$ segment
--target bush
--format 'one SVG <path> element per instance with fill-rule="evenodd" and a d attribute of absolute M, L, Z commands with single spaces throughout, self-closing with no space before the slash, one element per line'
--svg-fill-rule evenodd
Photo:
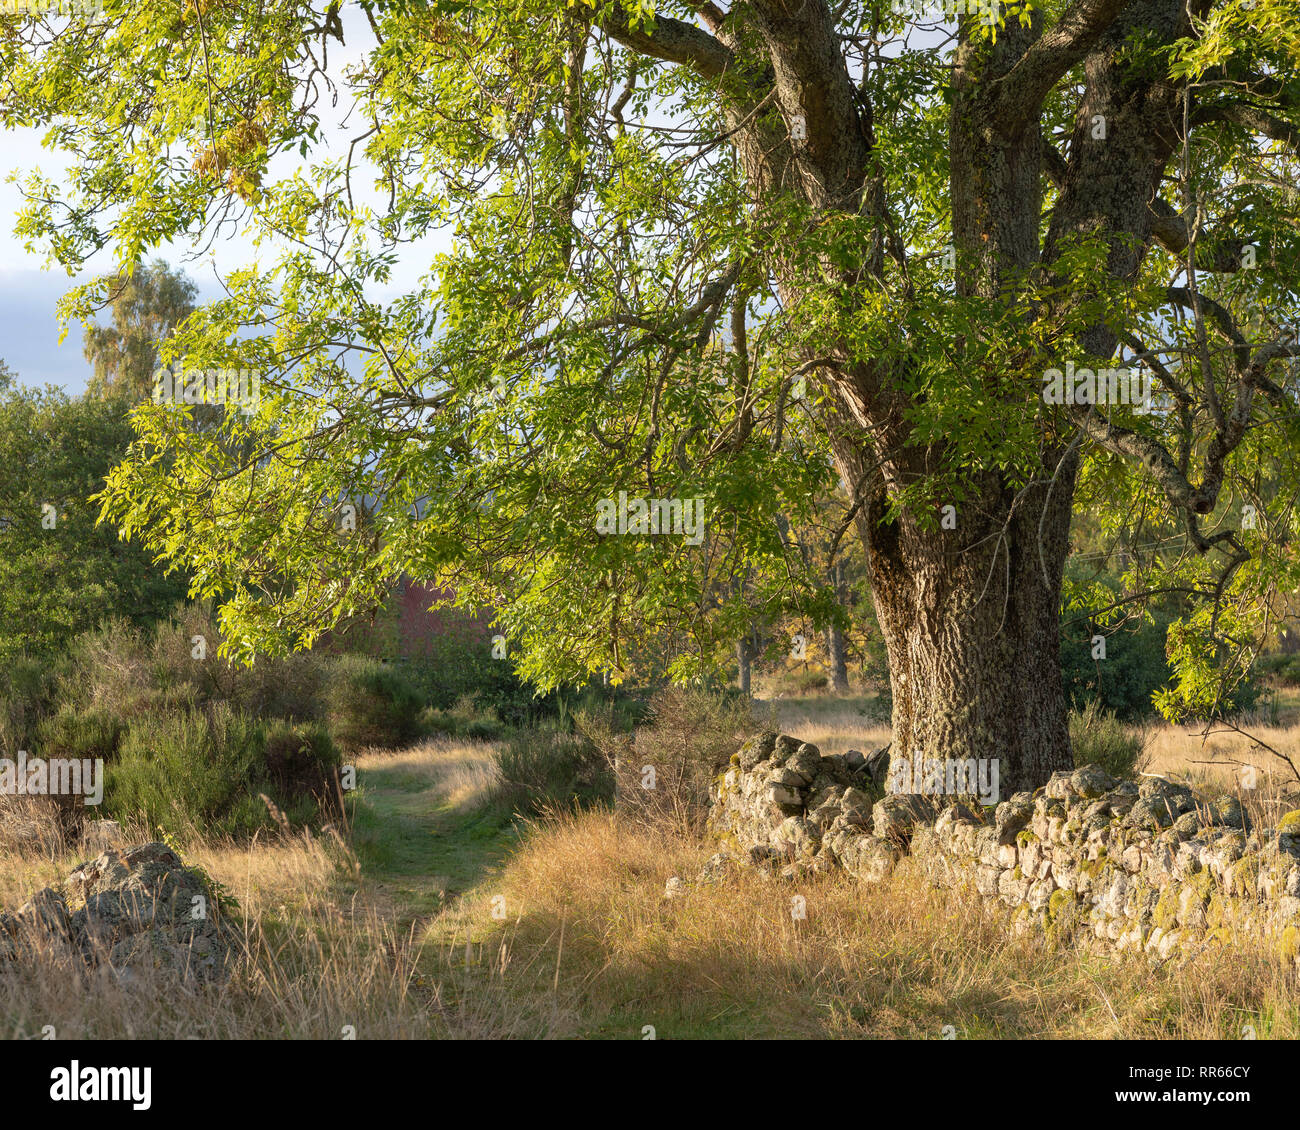
<path fill-rule="evenodd" d="M 707 816 L 711 789 L 716 778 L 754 726 L 751 701 L 744 695 L 667 687 L 654 695 L 649 704 L 648 721 L 631 738 L 585 714 L 580 716 L 579 725 L 604 754 L 616 784 L 616 806 L 620 814 L 650 826 L 667 824 L 688 834 L 699 833 Z"/>
<path fill-rule="evenodd" d="M 127 729 L 126 721 L 110 710 L 93 707 L 82 710 L 66 702 L 51 716 L 43 720 L 37 728 L 35 750 L 42 758 L 97 759 L 109 762 L 115 758 Z"/>
<path fill-rule="evenodd" d="M 322 695 L 327 660 L 315 653 L 297 653 L 277 659 L 261 658 L 251 666 L 232 664 L 218 654 L 222 636 L 212 615 L 199 605 L 178 607 L 171 620 L 146 631 L 119 619 L 78 638 L 72 646 L 67 672 L 60 681 L 59 697 L 78 706 L 110 711 L 125 720 L 224 701 L 247 714 L 301 721 L 324 718 Z"/>
<path fill-rule="evenodd" d="M 117 761 L 108 768 L 104 807 L 106 815 L 121 820 L 141 818 L 154 828 L 176 835 L 192 831 L 250 833 L 262 825 L 246 826 L 242 820 L 231 821 L 232 813 L 256 776 L 263 755 L 265 734 L 263 726 L 221 705 L 208 712 L 193 708 L 136 721 L 123 742 Z"/>
<path fill-rule="evenodd" d="M 1095 701 L 1124 720 L 1139 718 L 1153 713 L 1152 696 L 1155 691 L 1169 685 L 1172 674 L 1166 660 L 1165 643 L 1170 618 L 1162 615 L 1153 622 L 1120 629 L 1107 636 L 1105 660 L 1092 659 L 1092 626 L 1086 622 L 1077 622 L 1063 628 L 1060 647 L 1062 677 L 1067 698 L 1077 710 L 1084 710 L 1090 702 Z"/>
<path fill-rule="evenodd" d="M 1258 674 L 1274 679 L 1283 686 L 1293 686 L 1300 685 L 1300 655 L 1290 655 L 1282 653 L 1263 657 L 1257 661 L 1256 670 Z"/>
<path fill-rule="evenodd" d="M 129 722 L 133 718 L 154 715 L 161 711 L 195 703 L 199 697 L 188 647 L 184 664 L 176 657 L 174 643 L 178 637 L 174 625 L 160 625 L 153 633 L 132 625 L 123 619 L 112 619 L 100 629 L 78 636 L 70 648 L 68 669 L 60 685 L 60 698 L 80 708 L 110 711 Z"/>
<path fill-rule="evenodd" d="M 437 658 L 422 657 L 406 661 L 401 665 L 409 680 L 428 708 L 441 711 L 449 710 L 463 697 L 474 692 L 480 664 L 483 663 L 482 648 L 474 648 L 458 640 L 440 641 Z"/>
<path fill-rule="evenodd" d="M 312 652 L 297 652 L 284 657 L 270 660 L 259 658 L 252 666 L 234 668 L 229 700 L 250 715 L 299 722 L 324 722 L 326 715 L 324 696 L 327 683 L 329 659 Z"/>
<path fill-rule="evenodd" d="M 328 720 L 335 739 L 345 750 L 352 751 L 369 747 L 393 748 L 407 744 L 418 736 L 421 706 L 420 696 L 399 667 L 357 656 L 344 656 L 335 661 L 330 673 L 326 695 Z"/>
<path fill-rule="evenodd" d="M 534 727 L 547 720 L 554 720 L 559 716 L 561 699 L 557 690 L 538 695 L 534 687 L 520 679 L 507 661 L 489 659 L 480 659 L 476 665 L 477 676 L 474 683 L 473 702 L 477 709 L 493 711 L 503 725 L 513 728 Z"/>
<path fill-rule="evenodd" d="M 308 652 L 240 667 L 219 656 L 220 637 L 213 617 L 201 605 L 177 608 L 172 620 L 146 631 L 119 618 L 77 638 L 61 670 L 21 662 L 0 707 L 0 736 L 43 757 L 102 760 L 107 768 L 105 805 L 117 818 L 175 832 L 193 828 L 239 835 L 278 823 L 262 794 L 292 823 L 309 823 L 319 815 L 321 802 L 337 806 L 338 751 L 324 723 L 323 685 L 328 661 Z M 392 671 L 355 665 L 341 672 L 346 734 L 380 744 L 391 733 L 400 742 L 414 736 L 415 697 Z M 60 817 L 73 833 L 86 813 L 77 798 L 57 798 Z"/>
<path fill-rule="evenodd" d="M 1080 621 L 1062 627 L 1060 651 L 1062 674 L 1067 698 L 1075 708 L 1081 710 L 1094 700 L 1127 722 L 1154 714 L 1152 699 L 1154 692 L 1170 687 L 1173 676 L 1166 654 L 1166 643 L 1170 626 L 1176 618 L 1170 613 L 1157 611 L 1151 623 L 1142 622 L 1106 633 L 1106 659 L 1092 659 L 1092 624 Z M 1259 699 L 1262 688 L 1257 678 L 1248 678 L 1234 687 L 1219 709 L 1220 717 L 1251 709 Z"/>
<path fill-rule="evenodd" d="M 483 741 L 493 741 L 498 740 L 505 734 L 505 729 L 502 724 L 492 719 L 472 719 L 460 728 L 460 735 L 470 740 Z"/>
<path fill-rule="evenodd" d="M 1122 724 L 1113 711 L 1106 710 L 1097 700 L 1091 700 L 1080 710 L 1072 710 L 1068 719 L 1075 766 L 1096 765 L 1115 777 L 1128 778 L 1133 776 L 1144 745 L 1143 736 L 1132 732 Z"/>
<path fill-rule="evenodd" d="M 219 703 L 207 709 L 191 709 L 136 722 L 125 737 L 116 761 L 108 766 L 104 805 L 105 815 L 125 821 L 141 818 L 158 831 L 176 835 L 193 831 L 242 838 L 277 825 L 263 797 L 269 797 L 292 823 L 311 823 L 319 813 L 322 801 L 329 806 L 338 796 L 332 780 L 339 757 L 327 733 L 319 725 L 270 725 Z"/>
<path fill-rule="evenodd" d="M 35 755 L 47 760 L 54 758 L 83 761 L 101 761 L 106 767 L 115 759 L 126 732 L 126 725 L 119 717 L 109 711 L 97 709 L 80 710 L 65 703 L 55 714 L 46 718 L 38 725 L 33 750 Z M 47 798 L 57 811 L 66 838 L 70 843 L 78 839 L 86 816 L 94 814 L 93 809 L 88 812 L 81 797 L 62 795 Z"/>
<path fill-rule="evenodd" d="M 6 686 L 0 694 L 0 756 L 15 756 L 17 749 L 32 748 L 40 722 L 53 711 L 56 699 L 58 678 L 50 664 L 31 659 L 22 658 L 15 661 L 6 673 Z"/>
<path fill-rule="evenodd" d="M 603 755 L 593 742 L 584 735 L 553 726 L 546 726 L 515 733 L 495 757 L 501 780 L 502 791 L 516 811 L 540 812 L 544 810 L 587 807 L 613 798 L 613 778 Z"/>
<path fill-rule="evenodd" d="M 828 676 L 823 672 L 810 671 L 798 673 L 795 677 L 795 684 L 800 695 L 811 695 L 820 693 L 826 690 L 829 684 Z"/>
<path fill-rule="evenodd" d="M 268 727 L 265 742 L 265 766 L 267 779 L 274 793 L 282 797 L 291 806 L 303 797 L 316 797 L 332 805 L 337 798 L 337 774 L 341 761 L 338 749 L 325 726 L 317 723 L 294 724 L 287 721 L 274 721 Z"/>

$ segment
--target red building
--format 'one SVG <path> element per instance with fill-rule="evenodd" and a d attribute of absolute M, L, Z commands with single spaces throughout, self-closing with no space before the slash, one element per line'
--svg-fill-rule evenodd
<path fill-rule="evenodd" d="M 359 620 L 346 628 L 326 635 L 318 647 L 325 649 L 370 654 L 383 659 L 397 658 L 410 659 L 436 657 L 445 645 L 480 645 L 486 650 L 491 647 L 491 612 L 485 612 L 476 617 L 454 607 L 430 608 L 436 601 L 450 598 L 452 592 L 429 587 L 405 577 L 394 587 L 388 606 L 371 619 Z"/>

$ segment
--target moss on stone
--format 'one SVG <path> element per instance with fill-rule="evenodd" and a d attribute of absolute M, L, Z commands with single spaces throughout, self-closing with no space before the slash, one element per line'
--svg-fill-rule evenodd
<path fill-rule="evenodd" d="M 1234 895 L 1248 895 L 1254 893 L 1261 862 L 1258 852 L 1244 854 L 1232 867 L 1231 874 L 1231 888 L 1230 893 Z"/>
<path fill-rule="evenodd" d="M 1186 885 L 1197 891 L 1203 906 L 1207 903 L 1215 889 L 1213 874 L 1206 868 L 1191 875 L 1184 881 Z"/>
<path fill-rule="evenodd" d="M 1083 910 L 1081 901 L 1075 892 L 1061 888 L 1053 892 L 1049 899 L 1045 912 L 1045 933 L 1049 946 L 1054 949 L 1060 948 L 1069 942 L 1083 918 Z"/>
<path fill-rule="evenodd" d="M 1283 834 L 1294 835 L 1300 835 L 1300 808 L 1289 812 L 1282 816 L 1276 827 L 1276 831 Z"/>
<path fill-rule="evenodd" d="M 1206 910 L 1206 920 L 1208 925 L 1215 927 L 1224 925 L 1227 919 L 1226 910 L 1226 903 L 1223 895 L 1215 888 L 1210 895 Z"/>
<path fill-rule="evenodd" d="M 1049 922 L 1054 923 L 1065 913 L 1076 905 L 1077 899 L 1075 892 L 1060 887 L 1050 895 L 1047 906 L 1047 917 Z"/>
<path fill-rule="evenodd" d="M 1163 889 L 1157 901 L 1152 917 L 1153 925 L 1167 931 L 1176 927 L 1179 899 L 1178 888 L 1171 884 Z"/>
<path fill-rule="evenodd" d="M 1081 859 L 1079 862 L 1079 867 L 1082 872 L 1091 876 L 1098 874 L 1107 866 L 1108 860 L 1108 853 L 1104 847 L 1099 852 L 1096 859 Z"/>

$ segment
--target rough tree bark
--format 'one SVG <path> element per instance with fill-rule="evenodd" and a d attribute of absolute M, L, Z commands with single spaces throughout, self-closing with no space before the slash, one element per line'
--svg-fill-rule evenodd
<path fill-rule="evenodd" d="M 893 690 L 894 753 L 909 757 L 1000 757 L 1003 792 L 1040 786 L 1052 772 L 1072 765 L 1059 663 L 1059 606 L 1077 468 L 1077 448 L 1041 413 L 1039 463 L 1028 487 L 1016 491 L 997 473 L 977 475 L 952 522 L 940 526 L 933 515 L 891 514 L 889 502 L 904 485 L 936 469 L 941 451 L 911 441 L 896 361 L 865 360 L 834 340 L 806 360 L 834 407 L 831 446 L 839 471 L 864 503 L 854 519 L 870 553 L 873 594 L 889 657 Z M 950 147 L 953 242 L 958 256 L 957 292 L 1027 317 L 1031 311 L 1019 288 L 1031 271 L 1050 280 L 1064 244 L 1076 233 L 1099 235 L 1108 241 L 1110 277 L 1132 281 L 1153 239 L 1172 249 L 1188 241 L 1182 221 L 1151 201 L 1181 139 L 1181 91 L 1151 68 L 1134 65 L 1125 43 L 1148 36 L 1166 44 L 1187 33 L 1211 0 L 1074 0 L 1047 29 L 1036 12 L 1029 27 L 1009 18 L 993 43 L 970 34 L 978 17 L 962 18 L 951 86 Z M 826 264 L 821 285 L 853 293 L 884 279 L 884 257 L 905 254 L 889 242 L 888 209 L 874 147 L 871 104 L 851 78 L 840 52 L 834 13 L 826 0 L 755 0 L 725 13 L 710 3 L 696 9 L 706 29 L 657 16 L 652 34 L 605 22 L 605 31 L 636 50 L 691 67 L 717 84 L 732 130 L 732 142 L 759 209 L 769 193 L 792 189 L 813 209 L 877 217 L 876 244 L 853 270 Z M 1144 464 L 1175 504 L 1200 514 L 1219 486 L 1210 473 L 1198 494 L 1163 452 L 1149 450 L 1130 432 L 1080 416 L 1076 422 L 1094 442 Z M 1042 137 L 1043 100 L 1080 63 L 1087 84 L 1066 158 Z M 1117 344 L 1114 328 L 1096 324 L 1083 338 L 1090 353 L 1109 357 Z M 778 290 L 795 306 L 803 281 L 777 266 Z M 1045 178 L 1059 190 L 1045 239 L 1041 232 Z M 1062 302 L 1078 303 L 1089 296 L 1088 282 L 1071 280 Z M 756 110 L 768 98 L 781 110 L 777 129 Z M 794 141 L 788 124 L 798 117 L 802 128 Z"/>

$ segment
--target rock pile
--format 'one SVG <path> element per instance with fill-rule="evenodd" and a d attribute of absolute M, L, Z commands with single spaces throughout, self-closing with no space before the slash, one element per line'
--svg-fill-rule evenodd
<path fill-rule="evenodd" d="M 1271 829 L 1252 829 L 1237 797 L 1200 798 L 1187 787 L 1158 778 L 1120 782 L 1093 765 L 1054 775 L 1044 789 L 1014 795 L 990 811 L 957 798 L 884 793 L 885 767 L 853 753 L 823 757 L 815 746 L 769 732 L 744 744 L 717 783 L 708 827 L 724 849 L 710 860 L 699 881 L 715 881 L 731 866 L 744 861 L 776 869 L 788 880 L 839 867 L 866 881 L 880 880 L 907 853 L 931 882 L 941 886 L 971 885 L 989 902 L 1010 908 L 1015 931 L 1040 931 L 1054 945 L 1073 939 L 1147 951 L 1160 958 L 1248 933 L 1272 939 L 1283 959 L 1300 964 L 1300 810 L 1287 814 Z"/>
<path fill-rule="evenodd" d="M 161 969 L 189 980 L 204 982 L 223 979 L 232 965 L 236 939 L 233 927 L 223 919 L 217 898 L 199 873 L 184 866 L 179 856 L 163 843 L 151 843 L 121 851 L 111 850 L 73 869 L 61 890 L 46 887 L 13 914 L 0 913 L 0 961 L 18 961 L 51 954 L 75 958 L 90 968 L 105 965 L 127 980 L 144 968 Z"/>

